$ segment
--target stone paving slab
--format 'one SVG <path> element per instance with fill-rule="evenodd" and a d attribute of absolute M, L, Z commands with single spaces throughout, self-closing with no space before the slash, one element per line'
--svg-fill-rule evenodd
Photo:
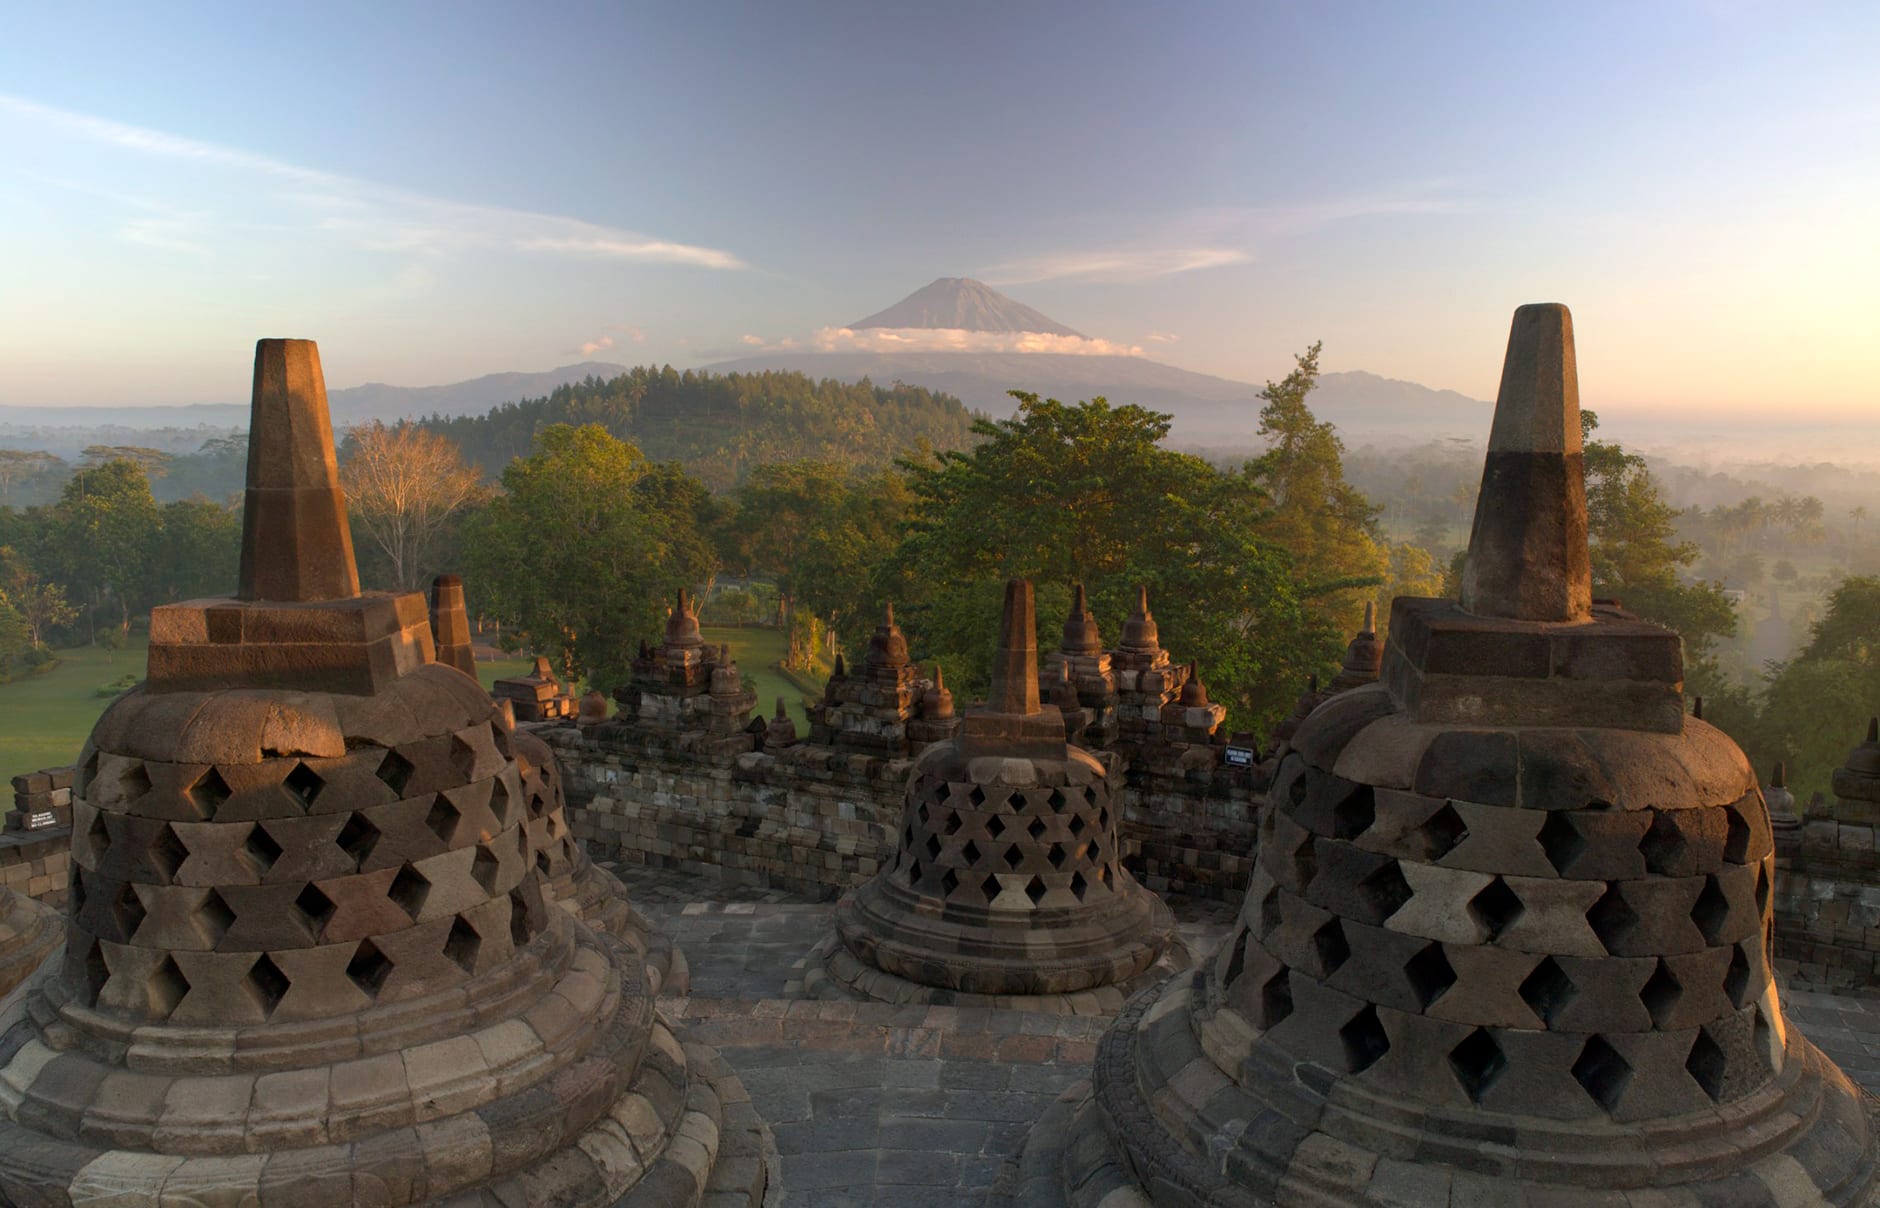
<path fill-rule="evenodd" d="M 736 1072 L 774 1134 L 779 1158 L 769 1208 L 915 1208 L 983 1204 L 1005 1162 L 1020 1150 L 1029 1127 L 1064 1090 L 1087 1076 L 1106 1017 L 1062 1016 L 1007 1010 L 789 999 L 783 993 L 805 953 L 832 930 L 834 905 L 779 890 L 725 883 L 683 872 L 608 865 L 629 885 L 636 907 L 684 951 L 693 973 L 689 997 L 660 999 L 659 1007 L 694 1039 L 715 1046 Z M 1880 1093 L 1880 1000 L 1784 990 L 1790 1020 L 1868 1090 Z M 1217 947 L 1239 904 L 1171 898 L 1183 937 L 1203 959 Z"/>

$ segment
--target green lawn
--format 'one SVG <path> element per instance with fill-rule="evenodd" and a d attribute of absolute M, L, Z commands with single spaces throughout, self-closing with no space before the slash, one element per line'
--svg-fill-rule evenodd
<path fill-rule="evenodd" d="M 773 715 L 777 698 L 783 697 L 790 716 L 796 721 L 799 734 L 807 734 L 807 716 L 802 704 L 803 692 L 777 672 L 773 666 L 785 656 L 787 646 L 784 631 L 774 628 L 706 627 L 700 630 L 708 643 L 728 643 L 744 677 L 753 684 L 758 697 L 757 714 L 767 718 Z"/>
<path fill-rule="evenodd" d="M 121 652 L 88 647 L 59 652 L 59 663 L 49 672 L 0 685 L 0 811 L 11 807 L 9 780 L 14 775 L 73 763 L 87 735 L 110 699 L 97 692 L 98 688 L 125 675 L 143 677 L 146 661 L 145 643 L 140 639 Z M 744 675 L 755 684 L 761 715 L 769 717 L 780 695 L 802 732 L 806 732 L 806 715 L 801 703 L 802 693 L 772 668 L 785 652 L 784 634 L 774 628 L 704 628 L 706 641 L 729 643 Z M 496 679 L 527 674 L 533 661 L 524 657 L 477 662 L 478 677 L 487 689 Z"/>
<path fill-rule="evenodd" d="M 476 664 L 479 681 L 486 690 L 491 689 L 496 679 L 521 677 L 530 673 L 533 666 L 533 660 L 529 658 L 515 657 L 486 661 L 478 660 Z"/>
<path fill-rule="evenodd" d="M 7 783 L 13 775 L 74 763 L 87 734 L 110 699 L 97 692 L 98 688 L 125 675 L 143 676 L 147 659 L 141 639 L 122 651 L 109 651 L 93 646 L 59 652 L 59 663 L 47 673 L 0 685 L 0 808 L 11 808 L 11 790 Z"/>

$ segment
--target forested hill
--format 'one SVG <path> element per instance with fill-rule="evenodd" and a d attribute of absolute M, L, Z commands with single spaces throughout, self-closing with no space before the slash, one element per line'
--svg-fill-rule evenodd
<path fill-rule="evenodd" d="M 937 449 L 965 449 L 973 416 L 957 398 L 920 387 L 813 379 L 799 372 L 716 373 L 640 366 L 607 380 L 594 377 L 559 387 L 546 397 L 505 404 L 478 416 L 433 416 L 422 423 L 460 444 L 465 457 L 494 479 L 514 457 L 528 455 L 536 432 L 555 423 L 599 424 L 656 460 L 676 460 L 715 490 L 729 489 L 765 462 L 810 458 L 860 465 L 884 465 L 924 440 Z"/>

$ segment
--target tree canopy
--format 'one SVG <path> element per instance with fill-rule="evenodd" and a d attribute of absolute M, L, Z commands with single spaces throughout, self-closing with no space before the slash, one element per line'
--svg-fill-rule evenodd
<path fill-rule="evenodd" d="M 1241 726 L 1268 725 L 1289 708 L 1307 674 L 1336 660 L 1340 638 L 1302 608 L 1288 553 L 1264 533 L 1269 499 L 1241 475 L 1223 473 L 1201 459 L 1162 447 L 1170 417 L 1135 406 L 1114 407 L 1101 397 L 1073 405 L 1016 391 L 1019 413 L 1010 420 L 977 422 L 980 441 L 971 452 L 948 452 L 908 464 L 912 500 L 903 538 L 876 576 L 878 596 L 893 600 L 915 638 L 917 655 L 945 663 L 950 678 L 970 692 L 984 685 L 994 643 L 1002 583 L 1009 577 L 1030 577 L 1039 587 L 1040 646 L 1051 648 L 1074 581 L 1083 583 L 1107 637 L 1114 640 L 1141 584 L 1147 585 L 1164 640 L 1178 658 L 1195 659 L 1210 690 Z"/>
<path fill-rule="evenodd" d="M 543 429 L 530 456 L 512 461 L 502 475 L 503 491 L 466 524 L 465 566 L 487 611 L 509 626 L 504 638 L 513 645 L 524 640 L 540 653 L 558 652 L 563 671 L 608 689 L 624 680 L 640 639 L 657 634 L 678 586 L 700 584 L 714 569 L 714 554 L 708 541 L 711 501 L 703 486 L 673 467 L 651 463 L 636 447 L 613 437 L 600 425 L 554 425 Z"/>
<path fill-rule="evenodd" d="M 1319 375 L 1319 342 L 1295 358 L 1295 367 L 1282 381 L 1266 383 L 1258 433 L 1268 444 L 1267 451 L 1244 466 L 1245 479 L 1271 499 L 1272 506 L 1260 526 L 1262 534 L 1291 554 L 1300 593 L 1325 623 L 1348 630 L 1361 614 L 1363 601 L 1379 598 L 1377 589 L 1400 572 L 1402 590 L 1413 592 L 1434 586 L 1426 554 L 1421 562 L 1406 553 L 1393 566 L 1393 553 L 1378 532 L 1379 509 L 1345 478 L 1342 459 L 1345 446 L 1331 423 L 1316 419 L 1307 401 Z M 1388 616 L 1387 595 L 1381 612 Z"/>
<path fill-rule="evenodd" d="M 1666 499 L 1643 458 L 1614 443 L 1591 439 L 1599 420 L 1592 410 L 1581 411 L 1588 514 L 1589 545 L 1595 597 L 1616 598 L 1640 616 L 1677 630 L 1684 638 L 1688 677 L 1699 691 L 1713 688 L 1715 676 L 1708 664 L 1717 637 L 1735 633 L 1736 611 L 1715 583 L 1685 581 L 1684 573 L 1701 554 L 1697 545 L 1677 538 L 1676 522 L 1680 514 Z"/>
<path fill-rule="evenodd" d="M 526 455 L 537 433 L 554 424 L 599 425 L 618 439 L 634 444 L 652 459 L 677 461 L 714 491 L 728 490 L 767 464 L 807 459 L 878 468 L 924 444 L 943 449 L 961 448 L 967 440 L 972 417 L 956 398 L 915 386 L 817 380 L 795 372 L 716 373 L 643 366 L 606 380 L 595 377 L 560 387 L 546 397 L 505 404 L 482 415 L 427 420 L 424 425 L 457 441 L 468 460 L 493 477 L 513 458 Z"/>

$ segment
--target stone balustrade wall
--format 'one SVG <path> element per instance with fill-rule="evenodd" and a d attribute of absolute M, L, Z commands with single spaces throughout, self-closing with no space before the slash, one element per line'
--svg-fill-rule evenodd
<path fill-rule="evenodd" d="M 687 740 L 693 737 L 613 725 L 585 731 L 566 726 L 540 728 L 562 762 L 573 828 L 596 858 L 708 873 L 736 883 L 758 884 L 829 897 L 868 881 L 893 857 L 910 761 L 844 751 L 808 743 L 763 752 L 710 750 Z M 1251 870 L 1254 792 L 1250 778 L 1218 768 L 1212 774 L 1195 770 L 1133 778 L 1124 791 L 1126 861 L 1151 889 L 1232 899 L 1243 893 Z"/>
<path fill-rule="evenodd" d="M 1807 819 L 1798 829 L 1776 834 L 1777 871 L 1774 882 L 1775 948 L 1779 968 L 1799 983 L 1843 988 L 1871 988 L 1880 985 L 1875 969 L 1880 966 L 1880 828 L 1868 822 L 1851 823 L 1818 816 Z"/>
<path fill-rule="evenodd" d="M 70 867 L 72 770 L 68 765 L 13 777 L 14 803 L 0 822 L 0 887 L 56 906 L 64 903 L 67 894 Z"/>

